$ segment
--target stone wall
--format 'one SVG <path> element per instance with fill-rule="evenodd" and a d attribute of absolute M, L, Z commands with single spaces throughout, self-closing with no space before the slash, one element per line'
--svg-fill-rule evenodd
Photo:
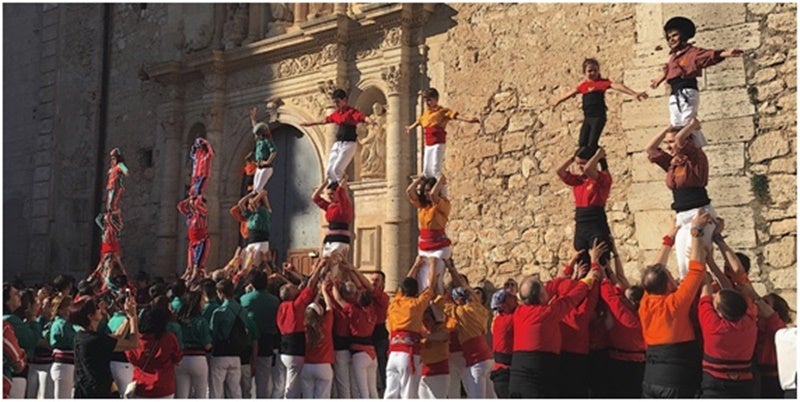
<path fill-rule="evenodd" d="M 448 231 L 455 242 L 454 250 L 458 261 L 473 280 L 487 279 L 498 285 L 508 277 L 537 272 L 550 277 L 572 251 L 572 194 L 554 172 L 575 148 L 582 117 L 579 100 L 572 100 L 551 111 L 546 100 L 567 92 L 582 80 L 581 62 L 585 56 L 599 59 L 603 75 L 651 96 L 641 103 L 613 91 L 607 97 L 609 118 L 600 144 L 606 148 L 614 183 L 607 211 L 629 277 L 638 281 L 640 268 L 653 260 L 663 234 L 669 229 L 674 215 L 668 208 L 672 198 L 663 183 L 663 171 L 648 163 L 643 150 L 648 140 L 668 122 L 667 88 L 649 89 L 649 83 L 669 56 L 661 27 L 670 16 L 685 15 L 699 24 L 695 42 L 702 47 L 719 48 L 738 47 L 747 51 L 744 58 L 728 60 L 706 71 L 700 83 L 702 96 L 701 118 L 709 145 L 705 148 L 712 168 L 709 189 L 712 204 L 727 221 L 729 244 L 752 257 L 754 286 L 761 292 L 778 291 L 795 306 L 796 186 L 796 35 L 796 6 L 792 4 L 701 4 L 695 5 L 457 4 L 454 27 L 441 35 L 428 37 L 431 84 L 442 92 L 442 103 L 468 115 L 481 115 L 481 127 L 451 122 L 446 164 L 453 210 Z M 768 190 L 751 192 L 752 183 L 763 181 Z"/>

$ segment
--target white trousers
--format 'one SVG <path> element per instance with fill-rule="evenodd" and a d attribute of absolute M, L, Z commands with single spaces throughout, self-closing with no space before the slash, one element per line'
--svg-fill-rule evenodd
<path fill-rule="evenodd" d="M 351 352 L 348 350 L 335 350 L 335 362 L 333 366 L 333 397 L 340 399 L 351 399 L 352 389 L 350 374 L 352 369 L 351 366 Z"/>
<path fill-rule="evenodd" d="M 700 99 L 700 95 L 697 90 L 690 88 L 685 88 L 680 90 L 678 94 L 670 95 L 669 100 L 670 124 L 676 127 L 682 127 L 688 124 L 691 119 L 697 117 Z M 693 133 L 693 137 L 696 145 L 700 147 L 707 145 L 707 141 L 700 129 Z"/>
<path fill-rule="evenodd" d="M 685 211 L 680 212 L 676 214 L 676 226 L 681 226 L 675 236 L 674 243 L 674 248 L 679 272 L 679 276 L 682 280 L 688 272 L 689 260 L 689 254 L 691 247 L 692 240 L 691 231 L 692 226 L 691 221 L 701 209 L 705 208 L 712 218 L 717 218 L 717 212 L 709 205 Z M 705 227 L 703 239 L 706 244 L 710 244 L 713 236 L 713 231 L 717 225 L 713 223 Z"/>
<path fill-rule="evenodd" d="M 302 386 L 300 378 L 304 364 L 304 356 L 294 356 L 281 354 L 280 359 L 286 369 L 284 396 L 287 399 L 298 399 L 301 395 Z"/>
<path fill-rule="evenodd" d="M 448 246 L 440 249 L 427 251 L 417 250 L 420 257 L 433 257 L 438 258 L 434 267 L 435 271 L 438 275 L 437 290 L 438 295 L 444 293 L 444 273 L 445 269 L 444 260 L 450 258 L 452 254 L 452 248 Z M 424 288 L 431 287 L 431 285 L 428 280 L 431 267 L 427 259 L 425 259 L 422 264 L 419 270 L 416 278 L 418 282 L 420 294 Z"/>
<path fill-rule="evenodd" d="M 126 389 L 128 385 L 133 379 L 133 372 L 134 370 L 133 365 L 128 362 L 122 362 L 110 361 L 110 369 L 113 379 L 116 384 L 118 389 L 122 392 Z"/>
<path fill-rule="evenodd" d="M 447 399 L 450 383 L 450 374 L 442 374 L 444 375 L 422 376 L 419 387 L 419 395 L 420 399 Z"/>
<path fill-rule="evenodd" d="M 207 358 L 204 356 L 184 356 L 179 364 L 175 367 L 175 397 L 178 399 L 205 399 L 207 395 L 209 380 L 209 370 Z"/>
<path fill-rule="evenodd" d="M 241 372 L 240 383 L 242 395 L 241 397 L 244 399 L 252 399 L 252 393 L 254 380 L 251 371 L 251 364 L 241 364 Z"/>
<path fill-rule="evenodd" d="M 26 398 L 29 399 L 52 399 L 54 396 L 54 384 L 50 372 L 52 367 L 52 363 L 44 364 L 39 364 L 31 363 L 30 365 Z"/>
<path fill-rule="evenodd" d="M 258 192 L 256 191 L 264 190 L 266 185 L 268 181 L 271 177 L 273 173 L 273 168 L 269 167 L 270 168 L 258 168 L 255 173 L 254 176 L 253 192 Z"/>
<path fill-rule="evenodd" d="M 302 384 L 302 394 L 304 399 L 330 399 L 332 386 L 334 377 L 334 372 L 330 364 L 304 364 L 302 370 L 301 378 Z"/>
<path fill-rule="evenodd" d="M 274 349 L 274 364 L 271 368 L 272 376 L 272 384 L 271 399 L 283 399 L 284 397 L 286 380 L 286 369 L 280 357 L 278 349 Z"/>
<path fill-rule="evenodd" d="M 242 397 L 241 393 L 242 389 L 240 384 L 241 376 L 241 365 L 239 356 L 213 356 L 210 360 L 210 374 L 209 399 L 216 399 L 228 398 L 239 399 Z"/>
<path fill-rule="evenodd" d="M 418 355 L 412 355 L 406 352 L 391 351 L 387 362 L 386 385 L 386 389 L 384 395 L 384 399 L 417 399 L 421 374 L 421 357 Z M 409 366 L 412 360 L 414 367 L 413 374 Z"/>
<path fill-rule="evenodd" d="M 11 388 L 9 392 L 9 399 L 25 399 L 27 390 L 27 381 L 26 377 L 12 377 L 12 383 Z"/>
<path fill-rule="evenodd" d="M 423 161 L 423 177 L 433 177 L 438 180 L 440 178 L 444 164 L 445 153 L 446 149 L 446 144 L 442 143 L 443 144 L 437 144 L 430 146 L 426 145 L 424 146 Z M 447 197 L 446 186 L 441 188 L 441 197 Z"/>
<path fill-rule="evenodd" d="M 449 358 L 450 383 L 448 395 L 450 399 L 461 399 L 461 387 L 462 383 L 466 385 L 468 381 L 466 377 L 466 364 L 463 356 L 463 352 L 451 352 Z"/>
<path fill-rule="evenodd" d="M 333 253 L 340 254 L 343 258 L 343 260 L 347 260 L 349 256 L 350 245 L 346 243 L 336 242 L 326 242 L 323 246 L 322 253 L 322 257 L 330 257 Z M 338 264 L 331 266 L 331 273 L 333 279 L 339 277 L 340 269 Z"/>
<path fill-rule="evenodd" d="M 261 399 L 269 399 L 272 392 L 273 380 L 272 364 L 275 356 L 264 357 L 258 356 L 252 363 L 256 369 L 254 378 L 255 382 L 256 398 Z"/>
<path fill-rule="evenodd" d="M 72 399 L 74 384 L 74 365 L 66 363 L 54 362 L 51 368 L 51 377 L 53 378 L 54 386 L 54 399 Z"/>
<path fill-rule="evenodd" d="M 329 153 L 328 163 L 327 164 L 326 175 L 328 182 L 339 182 L 343 178 L 347 168 L 356 153 L 357 147 L 357 142 L 353 141 L 336 141 L 333 144 Z"/>
<path fill-rule="evenodd" d="M 378 399 L 377 378 L 376 374 L 378 367 L 377 359 L 372 358 L 367 352 L 359 352 L 352 355 L 352 360 L 351 383 L 355 383 L 357 393 L 353 392 L 351 398 L 370 399 Z"/>
<path fill-rule="evenodd" d="M 484 360 L 466 368 L 466 377 L 465 390 L 469 399 L 487 399 L 492 397 L 491 389 L 493 389 L 493 384 L 489 377 L 494 364 L 492 359 Z"/>

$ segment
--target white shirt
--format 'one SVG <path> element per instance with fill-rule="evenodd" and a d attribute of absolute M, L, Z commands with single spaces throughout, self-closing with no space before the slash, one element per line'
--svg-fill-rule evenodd
<path fill-rule="evenodd" d="M 796 353 L 797 339 L 797 327 L 779 329 L 775 335 L 775 341 L 777 356 L 777 360 L 779 380 L 782 390 L 797 389 L 797 371 L 796 367 L 797 359 Z"/>

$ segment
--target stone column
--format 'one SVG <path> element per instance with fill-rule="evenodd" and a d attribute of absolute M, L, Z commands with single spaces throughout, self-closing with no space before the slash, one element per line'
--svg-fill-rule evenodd
<path fill-rule="evenodd" d="M 245 41 L 247 43 L 251 43 L 259 40 L 263 38 L 264 30 L 264 10 L 268 5 L 257 3 L 249 5 L 249 14 L 248 35 Z"/>
<path fill-rule="evenodd" d="M 409 267 L 409 260 L 407 251 L 410 247 L 409 234 L 409 205 L 404 193 L 408 183 L 407 176 L 410 170 L 409 143 L 408 139 L 403 131 L 403 123 L 406 119 L 401 93 L 402 79 L 401 69 L 394 67 L 389 67 L 381 74 L 389 89 L 387 96 L 386 149 L 386 213 L 383 228 L 384 235 L 381 253 L 383 270 L 386 276 L 386 290 L 394 290 L 405 276 Z"/>
<path fill-rule="evenodd" d="M 296 25 L 306 21 L 308 12 L 308 3 L 294 3 L 294 24 Z"/>
<path fill-rule="evenodd" d="M 156 266 L 157 274 L 166 277 L 177 270 L 181 273 L 183 268 L 178 262 L 177 257 L 186 254 L 177 249 L 178 245 L 177 237 L 179 220 L 175 202 L 180 198 L 179 192 L 182 184 L 180 174 L 181 156 L 181 139 L 184 128 L 183 110 L 184 106 L 184 91 L 181 85 L 171 84 L 168 87 L 171 99 L 170 104 L 164 108 L 160 117 L 161 125 L 160 129 L 163 133 L 165 139 L 163 152 L 164 158 L 162 182 L 162 190 L 159 211 L 159 225 L 157 231 Z"/>
<path fill-rule="evenodd" d="M 334 13 L 337 14 L 346 14 L 347 12 L 348 7 L 348 3 L 344 2 L 339 3 L 339 2 L 335 3 L 334 4 Z"/>
<path fill-rule="evenodd" d="M 206 90 L 211 94 L 211 106 L 209 124 L 206 137 L 209 142 L 215 149 L 218 155 L 223 148 L 224 136 L 223 138 L 224 122 L 226 77 L 224 69 L 223 51 L 214 50 L 212 54 L 213 60 L 210 67 L 203 71 Z M 207 208 L 209 212 L 208 221 L 208 231 L 212 246 L 209 251 L 206 267 L 217 267 L 222 263 L 219 251 L 221 227 L 220 222 L 227 212 L 220 208 L 220 195 L 221 161 L 218 156 L 212 163 L 211 176 L 206 189 Z"/>

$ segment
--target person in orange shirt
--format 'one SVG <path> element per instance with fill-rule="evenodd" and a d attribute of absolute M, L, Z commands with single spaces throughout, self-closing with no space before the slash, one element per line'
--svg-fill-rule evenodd
<path fill-rule="evenodd" d="M 422 367 L 419 389 L 419 397 L 423 399 L 447 399 L 450 381 L 449 364 L 449 340 L 450 334 L 455 328 L 456 324 L 455 320 L 445 315 L 442 308 L 445 302 L 440 296 L 436 301 L 427 307 L 423 316 L 423 336 L 421 349 Z"/>
<path fill-rule="evenodd" d="M 439 92 L 434 88 L 428 88 L 423 93 L 423 97 L 426 105 L 426 109 L 421 117 L 414 123 L 406 127 L 406 133 L 410 134 L 412 130 L 419 126 L 423 126 L 425 142 L 423 160 L 423 176 L 426 178 L 434 178 L 439 179 L 442 173 L 446 144 L 446 133 L 445 129 L 447 124 L 450 120 L 457 120 L 470 123 L 479 123 L 478 117 L 467 118 L 459 116 L 459 112 L 443 107 L 438 104 L 439 98 Z"/>
<path fill-rule="evenodd" d="M 429 270 L 434 270 L 439 278 L 435 287 L 438 295 L 444 292 L 443 276 L 444 272 L 444 261 L 452 256 L 451 241 L 447 236 L 445 230 L 451 209 L 450 202 L 447 198 L 442 196 L 441 190 L 446 183 L 446 178 L 443 174 L 439 179 L 418 177 L 410 184 L 406 191 L 408 198 L 412 205 L 418 209 L 418 223 L 419 227 L 418 250 L 419 257 L 428 257 L 423 259 L 423 263 L 416 278 L 420 287 L 424 288 L 433 285 L 427 282 Z M 429 258 L 434 258 L 431 262 L 436 265 L 428 264 Z"/>
<path fill-rule="evenodd" d="M 447 316 L 456 320 L 456 331 L 463 350 L 463 354 L 466 366 L 465 377 L 465 389 L 468 398 L 484 399 L 489 398 L 493 389 L 490 376 L 493 365 L 492 352 L 487 343 L 484 335 L 487 331 L 486 323 L 490 315 L 489 311 L 482 304 L 480 299 L 474 293 L 471 287 L 461 277 L 453 264 L 452 260 L 447 260 L 446 265 L 454 282 L 458 287 L 454 288 L 452 292 L 453 303 L 446 304 L 444 309 Z"/>
<path fill-rule="evenodd" d="M 708 212 L 701 210 L 691 221 L 691 230 L 692 242 L 690 254 L 689 271 L 678 287 L 664 264 L 668 256 L 671 244 L 666 241 L 660 256 L 660 262 L 646 268 L 642 276 L 642 285 L 645 290 L 638 311 L 642 327 L 644 340 L 647 346 L 644 379 L 642 385 L 642 396 L 646 398 L 692 398 L 697 394 L 698 388 L 695 368 L 700 353 L 690 317 L 690 309 L 702 284 L 705 270 L 706 246 L 702 238 L 705 230 L 714 230 L 709 225 L 712 219 Z"/>
<path fill-rule="evenodd" d="M 415 278 L 423 262 L 423 258 L 418 256 L 407 277 L 401 283 L 397 293 L 390 303 L 386 322 L 390 335 L 390 354 L 387 362 L 386 387 L 383 399 L 417 399 L 420 380 L 421 363 L 420 352 L 423 314 L 436 293 L 432 287 L 424 287 L 420 294 L 418 283 Z M 429 270 L 428 283 L 435 283 L 436 275 L 435 270 Z"/>

